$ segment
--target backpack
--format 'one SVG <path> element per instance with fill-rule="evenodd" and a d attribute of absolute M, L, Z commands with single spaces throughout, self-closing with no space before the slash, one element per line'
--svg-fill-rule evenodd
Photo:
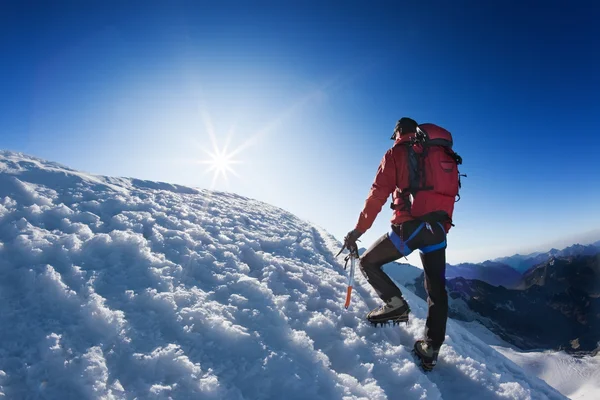
<path fill-rule="evenodd" d="M 453 227 L 452 220 L 453 204 L 460 200 L 461 177 L 467 175 L 459 173 L 458 166 L 462 164 L 462 157 L 452 150 L 453 140 L 450 132 L 434 124 L 422 124 L 417 126 L 414 138 L 398 144 L 407 148 L 407 159 L 409 174 L 408 187 L 400 188 L 404 202 L 404 209 L 408 208 L 414 217 L 429 222 L 449 222 Z M 408 199 L 409 193 L 413 198 L 412 205 Z"/>

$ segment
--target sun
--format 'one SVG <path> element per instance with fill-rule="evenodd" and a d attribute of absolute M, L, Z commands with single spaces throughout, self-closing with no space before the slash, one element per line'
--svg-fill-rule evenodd
<path fill-rule="evenodd" d="M 221 177 L 226 181 L 228 181 L 228 175 L 231 174 L 235 176 L 239 176 L 233 168 L 234 165 L 240 163 L 240 161 L 234 159 L 235 152 L 228 152 L 227 146 L 220 148 L 213 142 L 213 150 L 209 151 L 205 149 L 202 150 L 207 154 L 209 158 L 200 162 L 208 165 L 207 173 L 213 172 L 213 181 L 212 185 L 214 186 L 217 180 Z"/>
<path fill-rule="evenodd" d="M 233 159 L 233 153 L 227 153 L 226 149 L 220 150 L 215 148 L 214 153 L 207 152 L 210 158 L 207 162 L 210 166 L 208 171 L 215 171 L 216 174 L 220 174 L 227 178 L 227 173 L 236 174 L 232 167 L 232 165 L 239 163 L 238 161 Z"/>

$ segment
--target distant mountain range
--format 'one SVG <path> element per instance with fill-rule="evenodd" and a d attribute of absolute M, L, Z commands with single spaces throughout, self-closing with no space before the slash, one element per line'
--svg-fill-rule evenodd
<path fill-rule="evenodd" d="M 493 261 L 507 265 L 520 272 L 520 273 L 524 273 L 532 267 L 542 263 L 553 257 L 562 257 L 580 255 L 593 255 L 600 252 L 600 241 L 587 245 L 576 244 L 560 250 L 554 248 L 544 253 L 539 252 L 526 255 L 517 254 L 509 257 L 504 257 L 498 258 Z"/>
<path fill-rule="evenodd" d="M 472 263 L 463 263 L 456 265 L 447 264 L 446 269 L 446 275 L 447 279 L 461 278 L 470 279 L 476 279 L 495 286 L 503 286 L 507 288 L 515 287 L 519 285 L 522 279 L 522 274 L 508 265 L 500 262 L 492 261 L 484 261 L 486 262 L 476 264 Z"/>
<path fill-rule="evenodd" d="M 481 263 L 463 263 L 456 265 L 447 264 L 446 273 L 447 279 L 462 278 L 479 280 L 494 286 L 503 286 L 506 288 L 517 288 L 522 286 L 523 276 L 531 269 L 555 257 L 590 256 L 600 253 L 600 241 L 591 244 L 587 245 L 576 244 L 560 250 L 556 249 L 552 249 L 546 252 L 540 252 L 523 255 L 518 254 L 508 257 L 504 257 L 486 261 Z"/>

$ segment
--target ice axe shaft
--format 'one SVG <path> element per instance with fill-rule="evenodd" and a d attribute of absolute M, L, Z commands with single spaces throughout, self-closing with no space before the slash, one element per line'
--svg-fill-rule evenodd
<path fill-rule="evenodd" d="M 345 307 L 347 310 L 349 306 L 351 301 L 351 297 L 353 286 L 354 280 L 354 276 L 356 261 L 354 254 L 350 254 L 350 269 L 348 277 L 348 284 L 346 298 L 345 303 Z"/>

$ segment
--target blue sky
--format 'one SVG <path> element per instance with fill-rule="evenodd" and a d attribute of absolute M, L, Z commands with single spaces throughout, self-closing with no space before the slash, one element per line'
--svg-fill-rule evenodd
<path fill-rule="evenodd" d="M 454 134 L 455 150 L 464 157 L 461 172 L 467 173 L 449 240 L 448 262 L 474 261 L 599 238 L 600 104 L 599 6 L 592 2 L 434 2 L 385 1 L 371 2 L 201 2 L 31 2 L 2 2 L 0 9 L 0 148 L 31 154 L 92 173 L 149 179 L 235 192 L 280 206 L 327 229 L 340 239 L 353 228 L 397 120 L 403 116 L 442 125 Z M 221 151 L 228 142 L 227 154 L 235 150 L 234 174 L 214 179 L 203 162 L 216 145 Z M 386 205 L 361 242 L 366 247 L 388 229 L 391 210 Z"/>

